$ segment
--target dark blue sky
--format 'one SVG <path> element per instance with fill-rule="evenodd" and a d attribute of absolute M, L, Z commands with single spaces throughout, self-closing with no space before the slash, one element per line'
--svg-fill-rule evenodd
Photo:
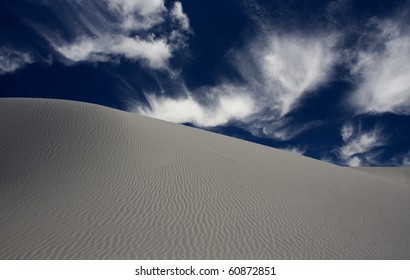
<path fill-rule="evenodd" d="M 351 0 L 317 1 L 254 1 L 226 0 L 222 1 L 104 0 L 2 0 L 0 4 L 0 97 L 32 97 L 70 99 L 98 104 L 179 123 L 183 123 L 262 144 L 285 149 L 341 165 L 384 166 L 410 165 L 410 1 L 388 0 L 356 1 Z"/>

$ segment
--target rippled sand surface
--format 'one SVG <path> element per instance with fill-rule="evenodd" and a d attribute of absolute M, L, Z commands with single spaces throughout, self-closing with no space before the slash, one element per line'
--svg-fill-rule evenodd
<path fill-rule="evenodd" d="M 0 99 L 0 259 L 410 259 L 410 184 L 393 178 L 379 176 L 314 160 L 291 153 L 192 128 L 139 116 L 95 105 L 69 101 L 29 99 Z"/>

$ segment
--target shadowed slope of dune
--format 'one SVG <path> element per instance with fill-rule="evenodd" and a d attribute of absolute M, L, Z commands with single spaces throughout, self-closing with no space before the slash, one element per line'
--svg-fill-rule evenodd
<path fill-rule="evenodd" d="M 0 259 L 7 259 L 408 259 L 410 255 L 410 186 L 406 184 L 318 161 L 287 152 L 179 125 L 135 115 L 95 105 L 66 101 L 25 99 L 0 99 Z"/>

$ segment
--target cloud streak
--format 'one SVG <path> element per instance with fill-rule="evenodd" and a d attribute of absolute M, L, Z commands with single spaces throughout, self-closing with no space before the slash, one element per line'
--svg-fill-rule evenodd
<path fill-rule="evenodd" d="M 145 40 L 138 37 L 131 38 L 124 36 L 118 36 L 114 37 L 103 37 L 95 39 L 85 38 L 75 43 L 61 46 L 56 46 L 57 51 L 70 61 L 74 62 L 87 61 L 108 61 L 111 57 L 120 56 L 132 60 L 140 60 L 146 63 L 149 67 L 154 69 L 165 68 L 168 60 L 171 56 L 171 49 L 165 39 L 159 39 L 152 37 Z"/>

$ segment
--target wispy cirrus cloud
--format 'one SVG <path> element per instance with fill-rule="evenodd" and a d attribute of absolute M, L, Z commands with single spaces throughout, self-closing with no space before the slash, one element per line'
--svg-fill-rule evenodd
<path fill-rule="evenodd" d="M 396 154 L 391 160 L 392 164 L 392 165 L 396 166 L 409 167 L 410 169 L 410 151 L 405 152 L 407 151 Z"/>
<path fill-rule="evenodd" d="M 410 152 L 409 152 L 404 156 L 403 155 L 401 162 L 403 167 L 404 166 L 410 166 Z"/>
<path fill-rule="evenodd" d="M 379 147 L 386 145 L 386 140 L 383 136 L 380 128 L 376 128 L 371 130 L 362 131 L 359 124 L 356 128 L 350 123 L 346 123 L 342 128 L 340 132 L 342 138 L 344 143 L 341 147 L 337 149 L 337 154 L 344 164 L 351 166 L 359 166 L 371 164 L 374 164 L 374 155 L 377 155 L 374 150 Z"/>
<path fill-rule="evenodd" d="M 64 62 L 71 64 L 84 61 L 108 61 L 119 58 L 127 59 L 140 62 L 149 68 L 156 69 L 165 69 L 174 52 L 181 48 L 185 47 L 185 41 L 190 33 L 190 29 L 188 16 L 184 13 L 181 2 L 174 2 L 172 7 L 167 9 L 163 0 L 108 0 L 100 1 L 94 0 L 86 1 L 76 0 L 59 2 L 48 0 L 42 0 L 44 5 L 49 8 L 52 13 L 61 17 L 62 26 L 69 31 L 70 36 L 64 36 L 60 29 L 52 29 L 39 23 L 32 23 L 35 29 L 46 38 L 55 51 L 60 54 Z M 180 23 L 174 26 L 166 32 L 158 32 L 158 26 L 165 24 L 170 20 Z M 61 9 L 73 11 L 72 13 L 60 13 Z"/>
<path fill-rule="evenodd" d="M 0 75 L 2 74 L 11 73 L 15 71 L 24 67 L 25 65 L 33 63 L 34 61 L 33 57 L 29 53 L 23 52 L 20 51 L 7 48 L 0 48 Z"/>
<path fill-rule="evenodd" d="M 292 125 L 292 118 L 285 116 L 294 110 L 305 95 L 313 92 L 325 84 L 330 78 L 333 67 L 338 61 L 339 55 L 334 46 L 338 43 L 336 34 L 305 35 L 289 33 L 285 34 L 269 33 L 262 35 L 252 42 L 245 48 L 236 52 L 233 57 L 232 62 L 246 83 L 248 90 L 252 95 L 259 110 L 252 119 L 247 120 L 251 131 L 254 135 L 271 137 L 281 140 L 288 140 L 309 129 L 317 126 L 319 122 L 314 120 Z"/>
<path fill-rule="evenodd" d="M 253 82 L 258 79 L 262 78 L 262 89 L 267 100 L 262 101 L 271 101 L 271 109 L 281 117 L 289 113 L 292 108 L 303 95 L 318 88 L 327 81 L 333 65 L 337 59 L 337 53 L 332 50 L 335 44 L 335 38 L 330 35 L 306 36 L 287 34 L 289 35 L 270 35 L 263 39 L 262 44 L 266 44 L 269 46 L 265 48 L 258 44 L 252 46 L 250 51 L 251 55 L 257 62 L 258 72 L 261 73 L 260 77 L 246 77 L 250 72 L 242 72 L 246 79 Z M 254 83 L 253 87 L 258 87 Z"/>
<path fill-rule="evenodd" d="M 292 139 L 309 130 L 322 126 L 326 122 L 323 120 L 301 121 L 295 123 L 292 118 L 272 119 L 267 112 L 262 114 L 259 114 L 260 117 L 264 117 L 266 119 L 256 119 L 258 115 L 254 115 L 255 119 L 251 119 L 249 130 L 253 135 L 263 137 L 267 137 L 275 139 L 281 141 L 287 141 Z"/>

